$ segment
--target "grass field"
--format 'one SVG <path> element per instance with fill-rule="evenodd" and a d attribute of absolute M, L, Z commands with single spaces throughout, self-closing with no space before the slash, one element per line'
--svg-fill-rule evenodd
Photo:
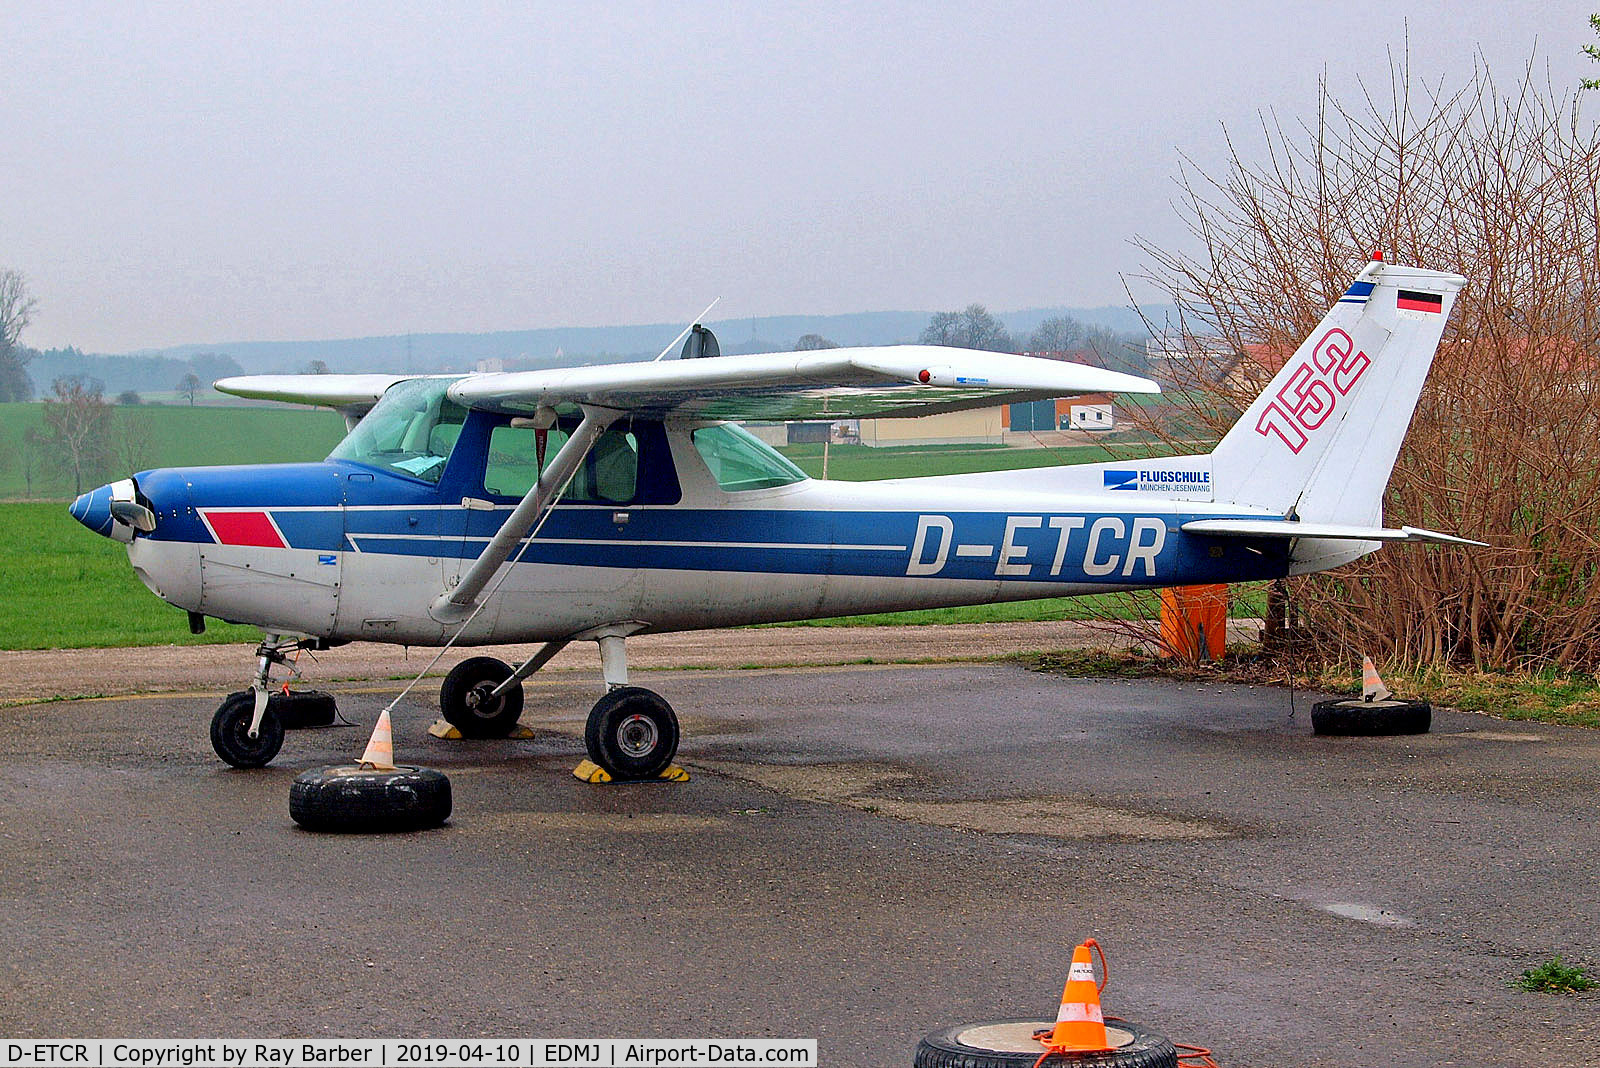
<path fill-rule="evenodd" d="M 0 503 L 0 542 L 10 550 L 0 558 L 0 588 L 9 592 L 0 602 L 0 650 L 174 643 L 188 644 L 256 640 L 256 630 L 209 621 L 206 635 L 190 636 L 184 614 L 154 597 L 134 578 L 121 545 L 91 534 L 70 518 L 64 505 L 73 492 L 70 477 L 55 463 L 34 472 L 33 495 L 53 500 Z M 342 421 L 334 413 L 285 408 L 160 406 L 116 408 L 124 451 L 104 471 L 85 480 L 86 489 L 144 468 L 321 459 L 343 435 Z M 875 448 L 834 445 L 829 456 L 829 477 L 862 480 L 1025 468 L 1108 459 L 1106 451 L 1096 446 L 1054 450 L 977 446 Z M 1142 615 L 1148 604 L 1127 598 L 1061 599 L 965 608 L 919 611 L 820 621 L 808 625 L 923 624 Z M 25 496 L 21 438 L 28 427 L 41 425 L 38 404 L 0 404 L 0 499 Z M 799 445 L 781 450 L 810 474 L 821 474 L 822 445 Z"/>
<path fill-rule="evenodd" d="M 239 407 L 168 405 L 115 406 L 111 456 L 95 472 L 85 475 L 84 490 L 153 467 L 321 460 L 344 436 L 343 419 L 334 412 L 286 407 Z M 42 426 L 43 405 L 35 403 L 0 404 L 0 500 L 26 498 L 70 498 L 73 494 L 72 474 L 58 458 L 30 455 L 23 442 L 27 430 Z"/>
<path fill-rule="evenodd" d="M 258 630 L 209 621 L 205 636 L 189 635 L 186 614 L 151 595 L 134 576 L 122 545 L 89 532 L 69 516 L 64 502 L 0 502 L 0 543 L 8 550 L 0 556 L 0 589 L 7 591 L 0 599 L 0 649 L 28 649 L 242 641 L 259 640 Z"/>

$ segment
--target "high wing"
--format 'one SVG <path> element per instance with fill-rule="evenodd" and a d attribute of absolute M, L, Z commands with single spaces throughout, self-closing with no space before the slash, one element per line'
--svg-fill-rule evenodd
<path fill-rule="evenodd" d="M 918 416 L 1089 393 L 1160 393 L 1160 387 L 1150 379 L 1081 364 L 986 351 L 917 345 L 855 348 L 602 365 L 460 376 L 448 394 L 465 406 L 512 413 L 528 413 L 565 404 L 589 404 L 641 414 L 686 414 L 714 418 L 753 420 Z M 217 381 L 213 388 L 237 396 L 337 408 L 348 416 L 365 414 L 388 387 L 411 376 L 376 374 L 238 376 Z"/>
<path fill-rule="evenodd" d="M 218 391 L 242 397 L 305 404 L 339 409 L 350 408 L 370 409 L 390 386 L 411 376 L 383 374 L 290 374 L 239 376 L 217 380 L 212 386 Z"/>
<path fill-rule="evenodd" d="M 215 381 L 212 387 L 220 392 L 242 397 L 335 408 L 344 416 L 347 429 L 353 429 L 389 387 L 412 376 L 381 374 L 300 374 L 236 376 Z"/>
<path fill-rule="evenodd" d="M 919 345 L 855 348 L 606 365 L 466 376 L 450 387 L 449 397 L 465 406 L 512 413 L 527 413 L 572 402 L 661 416 L 671 413 L 744 420 L 875 417 L 908 417 L 1096 392 L 1158 393 L 1161 387 L 1149 379 L 1085 365 L 1002 353 Z"/>

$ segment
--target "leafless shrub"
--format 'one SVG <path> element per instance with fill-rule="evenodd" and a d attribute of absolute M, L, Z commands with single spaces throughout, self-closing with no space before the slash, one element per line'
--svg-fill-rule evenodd
<path fill-rule="evenodd" d="M 1491 549 L 1391 547 L 1335 573 L 1294 581 L 1291 595 L 1313 650 L 1325 661 L 1350 659 L 1364 650 L 1391 662 L 1515 670 L 1548 665 L 1585 670 L 1600 668 L 1600 215 L 1600 141 L 1572 97 L 1539 82 L 1533 61 L 1503 90 L 1481 64 L 1465 86 L 1418 85 L 1403 61 L 1393 65 L 1384 92 L 1364 86 L 1349 106 L 1323 88 L 1314 120 L 1295 127 L 1264 117 L 1260 153 L 1247 153 L 1232 142 L 1226 171 L 1213 177 L 1190 168 L 1179 178 L 1180 207 L 1199 252 L 1174 252 L 1146 245 L 1149 278 L 1179 307 L 1190 332 L 1221 339 L 1196 346 L 1156 430 L 1169 438 L 1217 437 L 1271 376 L 1257 355 L 1290 350 L 1309 333 L 1374 249 L 1394 261 L 1460 272 L 1471 280 L 1456 306 L 1385 500 L 1388 520 L 1462 533 L 1494 543 Z"/>

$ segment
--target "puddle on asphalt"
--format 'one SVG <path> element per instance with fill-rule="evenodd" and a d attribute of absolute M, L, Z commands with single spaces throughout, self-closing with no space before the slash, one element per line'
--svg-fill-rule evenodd
<path fill-rule="evenodd" d="M 920 824 L 994 834 L 1031 835 L 1061 839 L 1126 838 L 1151 839 L 1195 839 L 1225 837 L 1229 832 L 1206 822 L 1131 811 L 1066 798 L 1044 797 L 932 801 L 916 801 L 893 795 L 915 778 L 903 769 L 878 764 L 833 764 L 790 766 L 719 762 L 696 762 L 707 770 L 753 783 L 800 800 L 840 805 Z"/>
<path fill-rule="evenodd" d="M 1411 918 L 1376 906 L 1353 902 L 1336 902 L 1317 906 L 1325 911 L 1340 917 L 1381 926 L 1394 927 L 1414 927 L 1417 921 Z"/>
<path fill-rule="evenodd" d="M 1529 743 L 1540 742 L 1544 740 L 1543 736 L 1537 734 L 1494 731 L 1467 730 L 1444 736 L 1475 740 L 1516 743 Z"/>

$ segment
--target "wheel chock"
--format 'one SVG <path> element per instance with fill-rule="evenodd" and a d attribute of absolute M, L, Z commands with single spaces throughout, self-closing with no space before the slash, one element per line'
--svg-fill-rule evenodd
<path fill-rule="evenodd" d="M 598 765 L 585 758 L 574 768 L 573 775 L 584 783 L 595 784 L 609 784 L 615 781 L 611 775 Z M 653 779 L 640 781 L 688 782 L 691 778 L 689 772 L 679 765 L 671 764 L 658 776 Z"/>
<path fill-rule="evenodd" d="M 427 733 L 437 738 L 445 740 L 463 740 L 464 736 L 458 729 L 440 717 L 427 729 Z M 535 732 L 519 722 L 506 737 L 512 739 L 530 739 L 535 737 Z"/>

